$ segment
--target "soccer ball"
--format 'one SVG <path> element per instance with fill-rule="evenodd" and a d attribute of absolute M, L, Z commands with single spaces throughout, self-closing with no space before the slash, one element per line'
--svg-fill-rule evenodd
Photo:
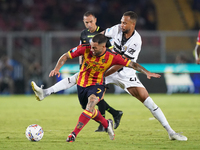
<path fill-rule="evenodd" d="M 26 136 L 28 140 L 32 141 L 36 141 L 36 142 L 41 140 L 44 134 L 43 128 L 40 126 L 36 124 L 31 124 L 33 125 L 29 125 L 26 130 L 25 133 Z"/>

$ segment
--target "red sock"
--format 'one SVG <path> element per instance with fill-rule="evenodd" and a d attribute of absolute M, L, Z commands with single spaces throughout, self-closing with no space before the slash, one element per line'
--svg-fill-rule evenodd
<path fill-rule="evenodd" d="M 109 127 L 108 126 L 108 121 L 103 117 L 98 109 L 95 109 L 95 112 L 93 116 L 92 115 L 92 119 L 96 121 L 101 123 L 104 127 L 105 128 Z"/>
<path fill-rule="evenodd" d="M 80 116 L 77 124 L 73 132 L 76 134 L 77 137 L 78 134 L 87 123 L 88 123 L 92 116 L 92 112 L 85 110 L 84 110 Z"/>

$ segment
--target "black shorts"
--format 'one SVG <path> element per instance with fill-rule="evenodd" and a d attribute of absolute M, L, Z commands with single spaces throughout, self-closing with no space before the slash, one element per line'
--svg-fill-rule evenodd
<path fill-rule="evenodd" d="M 88 97 L 92 94 L 96 95 L 99 99 L 100 101 L 103 95 L 105 90 L 105 86 L 103 85 L 95 85 L 87 87 L 82 87 L 78 85 L 77 84 L 77 88 L 79 101 L 83 109 L 86 109 L 86 106 L 88 102 Z"/>

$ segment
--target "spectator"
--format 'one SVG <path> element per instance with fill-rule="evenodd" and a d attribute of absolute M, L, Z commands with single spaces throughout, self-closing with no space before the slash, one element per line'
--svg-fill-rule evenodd
<path fill-rule="evenodd" d="M 13 71 L 13 67 L 11 61 L 8 57 L 4 55 L 4 56 L 1 57 L 0 62 L 0 93 L 7 94 L 13 94 L 14 90 L 14 84 L 12 75 Z"/>
<path fill-rule="evenodd" d="M 29 82 L 26 84 L 28 84 L 26 88 L 27 88 L 26 91 L 27 94 L 30 93 L 31 90 L 30 83 L 33 79 L 36 83 L 41 84 L 43 84 L 42 79 L 42 68 L 39 62 L 40 61 L 36 61 L 31 64 L 30 65 L 28 72 L 29 70 Z"/>
<path fill-rule="evenodd" d="M 122 12 L 129 10 L 136 11 L 142 17 L 137 19 L 139 20 L 138 24 L 138 29 L 147 30 L 156 30 L 156 23 L 157 21 L 155 8 L 154 3 L 150 0 L 141 0 L 143 1 L 135 0 L 134 2 L 130 0 L 112 0 L 108 1 L 104 0 L 99 1 L 95 0 L 85 0 L 87 1 L 80 0 L 75 2 L 71 0 L 66 1 L 46 0 L 41 1 L 39 0 L 10 0 L 6 1 L 0 1 L 0 31 L 29 31 L 40 30 L 45 31 L 52 30 L 50 31 L 67 30 L 80 30 L 84 28 L 82 24 L 82 14 L 88 10 L 94 11 L 97 16 L 99 21 L 98 24 L 105 28 L 113 24 L 117 24 L 119 19 Z"/>

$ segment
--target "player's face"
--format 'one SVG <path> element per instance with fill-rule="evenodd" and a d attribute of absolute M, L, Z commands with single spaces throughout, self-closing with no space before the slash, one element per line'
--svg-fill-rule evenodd
<path fill-rule="evenodd" d="M 86 28 L 89 29 L 90 32 L 94 32 L 96 29 L 96 18 L 94 16 L 90 15 L 91 16 L 84 16 L 83 21 L 85 25 Z"/>
<path fill-rule="evenodd" d="M 128 33 L 134 29 L 135 25 L 135 23 L 131 20 L 129 16 L 123 16 L 121 20 L 121 24 L 122 32 L 124 33 Z"/>
<path fill-rule="evenodd" d="M 96 42 L 91 41 L 90 43 L 91 47 L 91 52 L 92 50 L 93 55 L 98 56 L 102 55 L 104 52 L 105 44 L 99 44 Z"/>

